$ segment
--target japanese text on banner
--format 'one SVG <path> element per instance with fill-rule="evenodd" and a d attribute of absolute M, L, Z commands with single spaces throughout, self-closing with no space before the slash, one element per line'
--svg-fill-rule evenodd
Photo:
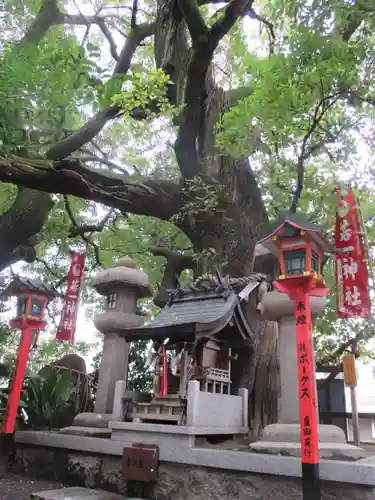
<path fill-rule="evenodd" d="M 337 310 L 337 316 L 342 317 L 354 317 L 359 316 L 364 317 L 370 315 L 370 303 L 368 281 L 368 273 L 366 264 L 363 237 L 358 210 L 356 204 L 353 188 L 346 188 L 339 190 L 340 200 L 338 203 L 336 220 L 335 243 L 336 248 L 340 250 L 336 257 Z"/>
<path fill-rule="evenodd" d="M 312 346 L 312 334 L 311 317 L 309 305 L 309 298 L 307 294 L 296 301 L 296 325 L 299 389 L 301 433 L 301 458 L 303 463 L 315 464 L 319 463 L 318 433 L 317 428 L 317 409 L 315 379 L 315 375 Z"/>
<path fill-rule="evenodd" d="M 71 252 L 71 264 L 68 276 L 67 288 L 64 307 L 63 309 L 59 327 L 56 337 L 57 340 L 62 340 L 74 343 L 76 325 L 80 291 L 83 278 L 85 259 L 85 253 Z"/>

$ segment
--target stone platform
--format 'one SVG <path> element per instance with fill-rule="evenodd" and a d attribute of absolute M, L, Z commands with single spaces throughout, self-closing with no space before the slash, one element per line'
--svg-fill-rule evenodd
<path fill-rule="evenodd" d="M 247 499 L 262 500 L 273 498 L 280 500 L 301 500 L 301 467 L 300 458 L 259 455 L 253 453 L 196 448 L 186 450 L 171 447 L 168 452 L 161 453 L 157 483 L 150 484 L 126 482 L 121 473 L 121 459 L 123 448 L 123 443 L 102 439 L 78 437 L 53 433 L 45 433 L 44 438 L 36 432 L 25 436 L 25 432 L 17 437 L 17 454 L 14 466 L 35 478 L 39 475 L 50 476 L 92 488 L 105 489 L 121 493 L 124 498 L 151 498 L 157 500 L 216 500 L 220 499 L 231 500 Z M 323 460 L 321 464 L 322 498 L 333 500 L 375 500 L 375 465 Z M 20 440 L 29 442 L 36 441 L 45 445 L 41 446 L 21 444 Z M 92 452 L 86 453 L 81 451 L 83 447 L 91 448 Z M 67 442 L 62 446 L 64 437 Z M 63 500 L 60 496 L 55 500 Z"/>
<path fill-rule="evenodd" d="M 110 439 L 68 435 L 57 432 L 31 431 L 18 431 L 15 436 L 17 445 L 17 461 L 22 470 L 26 469 L 31 473 L 41 473 L 61 477 L 75 478 L 76 484 L 101 488 L 104 484 L 121 492 L 128 488 L 121 476 L 121 459 L 124 447 L 133 444 Z M 184 480 L 180 479 L 180 474 L 191 475 L 190 482 L 196 474 L 203 475 L 203 469 L 209 483 L 212 475 L 223 476 L 227 484 L 239 477 L 248 485 L 253 481 L 266 489 L 275 489 L 273 496 L 278 500 L 293 498 L 300 499 L 300 496 L 278 495 L 278 485 L 283 478 L 294 484 L 294 491 L 299 491 L 297 487 L 301 476 L 301 463 L 299 458 L 252 453 L 247 446 L 247 451 L 240 451 L 220 449 L 218 445 L 214 447 L 183 447 L 170 445 L 160 447 L 160 465 L 159 480 L 156 489 L 167 489 L 165 482 L 170 474 L 174 477 L 176 491 L 182 487 L 181 497 L 171 491 L 169 495 L 153 498 L 162 498 L 187 499 L 184 495 Z M 320 465 L 320 473 L 321 479 L 330 483 L 332 489 L 335 483 L 345 483 L 347 487 L 337 487 L 343 496 L 332 496 L 331 498 L 375 499 L 375 496 L 366 496 L 375 486 L 375 465 L 370 459 L 352 462 L 341 460 L 330 460 L 322 459 Z M 362 485 L 371 489 L 362 491 L 363 495 L 348 496 L 347 491 L 351 491 L 350 485 Z M 204 498 L 196 491 L 189 499 Z M 140 442 L 139 434 L 135 442 Z M 258 495 L 258 499 L 267 498 Z M 208 495 L 207 500 L 214 497 Z M 235 495 L 236 500 L 241 497 Z M 138 494 L 132 496 L 143 496 Z"/>
<path fill-rule="evenodd" d="M 55 490 L 51 490 L 34 493 L 32 493 L 31 498 L 33 500 L 123 500 L 123 496 L 115 493 L 111 493 L 101 490 L 96 490 L 80 487 L 73 487 L 71 488 L 64 488 Z M 140 499 L 132 498 L 127 500 L 142 500 Z"/>

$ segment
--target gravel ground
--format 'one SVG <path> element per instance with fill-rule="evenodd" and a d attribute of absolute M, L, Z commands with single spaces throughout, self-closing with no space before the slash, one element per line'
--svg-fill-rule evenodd
<path fill-rule="evenodd" d="M 49 490 L 63 487 L 62 483 L 56 483 L 48 481 L 30 479 L 26 477 L 7 473 L 6 474 L 2 473 L 0 476 L 0 500 L 30 500 L 30 494 L 45 490 Z"/>

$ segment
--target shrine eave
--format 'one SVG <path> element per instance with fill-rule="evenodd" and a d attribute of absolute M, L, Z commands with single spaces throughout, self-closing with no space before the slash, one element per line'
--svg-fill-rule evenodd
<path fill-rule="evenodd" d="M 39 278 L 32 278 L 34 279 L 19 276 L 15 276 L 6 288 L 2 292 L 0 296 L 4 297 L 8 297 L 15 296 L 26 293 L 38 293 L 51 298 L 62 297 L 62 295 L 51 285 L 46 284 Z"/>
<path fill-rule="evenodd" d="M 139 340 L 161 340 L 169 338 L 170 342 L 187 341 L 194 341 L 196 338 L 210 336 L 217 334 L 230 322 L 237 327 L 239 337 L 246 338 L 252 338 L 253 334 L 242 312 L 237 294 L 233 292 L 228 294 L 203 293 L 187 295 L 180 299 L 176 299 L 170 304 L 164 307 L 158 316 L 148 324 L 137 328 L 123 330 L 118 333 L 129 342 Z"/>
<path fill-rule="evenodd" d="M 265 234 L 257 241 L 257 245 L 265 248 L 276 255 L 277 253 L 277 248 L 274 242 L 272 241 L 272 237 L 279 234 L 286 225 L 288 225 L 298 230 L 308 231 L 312 239 L 327 252 L 332 252 L 333 247 L 328 240 L 323 234 L 322 229 L 301 216 L 288 212 L 284 212 L 280 216 L 277 222 L 271 226 L 271 230 Z"/>

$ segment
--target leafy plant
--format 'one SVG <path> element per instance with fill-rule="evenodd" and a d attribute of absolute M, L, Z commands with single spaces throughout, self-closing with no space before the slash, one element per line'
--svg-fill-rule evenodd
<path fill-rule="evenodd" d="M 73 382 L 73 378 L 69 372 L 60 373 L 52 368 L 46 376 L 34 375 L 29 377 L 25 380 L 21 402 L 21 406 L 25 411 L 27 416 L 25 424 L 28 428 L 36 429 L 49 428 L 59 428 L 71 422 L 75 415 L 75 402 L 77 395 L 77 390 Z"/>

